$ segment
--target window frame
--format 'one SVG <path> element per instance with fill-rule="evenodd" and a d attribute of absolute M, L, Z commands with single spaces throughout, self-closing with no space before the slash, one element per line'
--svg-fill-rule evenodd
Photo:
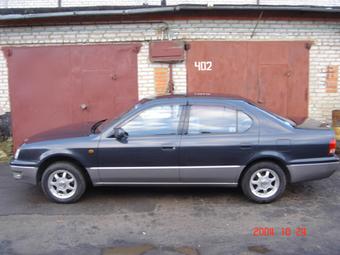
<path fill-rule="evenodd" d="M 223 104 L 218 104 L 212 103 L 214 104 L 204 103 L 191 103 L 186 106 L 184 123 L 183 128 L 183 135 L 192 136 L 197 136 L 224 135 L 228 135 L 243 134 L 251 130 L 254 125 L 254 119 L 251 115 L 240 109 L 234 106 Z M 234 110 L 236 113 L 236 131 L 234 132 L 226 132 L 216 133 L 196 134 L 190 134 L 188 133 L 189 129 L 189 125 L 191 109 L 192 106 L 200 106 L 211 107 L 216 106 L 226 108 L 230 110 Z M 247 116 L 251 119 L 251 126 L 243 132 L 239 132 L 238 117 L 239 119 L 238 113 L 241 112 Z"/>
<path fill-rule="evenodd" d="M 176 134 L 160 134 L 135 136 L 128 137 L 131 138 L 150 137 L 169 136 L 178 136 L 182 135 L 183 132 L 184 120 L 186 109 L 186 105 L 182 103 L 174 102 L 175 103 L 157 104 L 153 105 L 149 107 L 143 109 L 137 112 L 133 115 L 119 123 L 115 128 L 124 128 L 123 126 L 132 121 L 144 112 L 153 108 L 161 106 L 165 106 L 178 105 L 179 107 L 179 120 L 176 131 Z M 110 138 L 114 138 L 111 135 Z"/>

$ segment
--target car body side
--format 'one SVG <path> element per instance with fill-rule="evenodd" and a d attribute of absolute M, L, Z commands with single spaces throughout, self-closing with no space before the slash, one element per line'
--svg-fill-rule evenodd
<path fill-rule="evenodd" d="M 157 99 L 145 102 L 121 117 L 101 133 L 78 137 L 40 141 L 25 144 L 20 147 L 19 159 L 14 159 L 11 163 L 15 178 L 34 184 L 39 183 L 43 171 L 50 163 L 58 161 L 70 161 L 82 167 L 86 176 L 93 185 L 128 184 L 150 184 L 154 183 L 167 184 L 199 184 L 237 186 L 245 170 L 254 163 L 265 160 L 273 161 L 282 167 L 290 183 L 324 178 L 330 176 L 338 168 L 339 160 L 337 156 L 328 154 L 330 140 L 334 138 L 332 131 L 319 129 L 304 129 L 296 128 L 275 118 L 276 117 L 242 100 L 199 97 L 178 97 Z M 169 137 L 155 138 L 135 141 L 142 149 L 135 158 L 133 148 L 126 150 L 130 143 L 123 143 L 113 138 L 113 130 L 140 112 L 152 107 L 166 104 L 178 104 L 183 106 L 183 110 L 180 125 L 179 134 Z M 189 135 L 185 133 L 185 124 L 188 120 L 188 113 L 190 105 L 222 105 L 246 113 L 252 120 L 252 126 L 243 133 L 221 134 L 209 134 Z M 163 139 L 162 143 L 174 145 L 178 148 L 174 157 L 157 158 L 157 153 L 160 149 L 158 139 Z M 161 175 L 149 181 L 147 177 L 153 175 Z M 154 160 L 140 160 L 144 157 L 149 158 L 154 155 Z M 146 175 L 135 179 L 134 174 Z M 113 150 L 107 151 L 108 146 Z"/>

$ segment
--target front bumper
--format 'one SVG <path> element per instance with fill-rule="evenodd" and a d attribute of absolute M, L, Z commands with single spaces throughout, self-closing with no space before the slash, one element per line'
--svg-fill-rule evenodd
<path fill-rule="evenodd" d="M 297 164 L 289 165 L 287 166 L 290 174 L 291 183 L 294 183 L 304 181 L 308 181 L 320 179 L 329 177 L 330 176 L 339 168 L 339 161 L 331 162 L 319 163 Z"/>
<path fill-rule="evenodd" d="M 22 182 L 31 184 L 36 185 L 37 183 L 37 174 L 38 168 L 33 166 L 27 166 L 15 165 L 11 164 L 10 166 L 12 170 L 13 178 Z"/>

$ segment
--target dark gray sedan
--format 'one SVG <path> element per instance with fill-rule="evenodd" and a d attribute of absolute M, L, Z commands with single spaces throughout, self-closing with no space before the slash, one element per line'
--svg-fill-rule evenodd
<path fill-rule="evenodd" d="M 293 122 L 266 111 L 243 99 L 207 96 L 171 96 L 142 101 L 131 110 L 114 120 L 102 120 L 95 123 L 88 123 L 59 128 L 28 138 L 25 143 L 19 147 L 11 164 L 14 178 L 22 181 L 41 186 L 45 194 L 53 201 L 63 203 L 75 202 L 82 196 L 88 185 L 100 186 L 105 185 L 199 185 L 235 187 L 239 185 L 249 199 L 262 203 L 270 202 L 278 198 L 283 194 L 287 183 L 293 183 L 324 178 L 334 173 L 338 167 L 339 160 L 335 153 L 336 144 L 333 131 L 326 129 L 304 129 L 296 127 Z"/>

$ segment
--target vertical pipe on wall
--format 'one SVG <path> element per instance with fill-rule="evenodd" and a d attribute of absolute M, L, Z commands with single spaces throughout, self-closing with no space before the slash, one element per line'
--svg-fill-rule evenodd
<path fill-rule="evenodd" d="M 169 75 L 168 90 L 169 94 L 172 95 L 174 94 L 174 88 L 173 73 L 173 67 L 171 63 L 169 65 Z"/>

